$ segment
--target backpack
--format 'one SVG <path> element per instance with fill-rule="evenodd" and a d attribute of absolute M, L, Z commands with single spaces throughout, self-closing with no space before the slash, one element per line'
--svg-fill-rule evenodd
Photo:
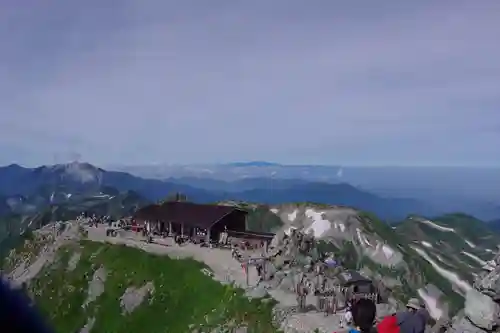
<path fill-rule="evenodd" d="M 377 326 L 377 331 L 380 333 L 400 333 L 400 328 L 398 324 L 397 319 L 395 315 L 390 315 L 392 316 L 387 316 L 381 320 L 379 324 Z"/>

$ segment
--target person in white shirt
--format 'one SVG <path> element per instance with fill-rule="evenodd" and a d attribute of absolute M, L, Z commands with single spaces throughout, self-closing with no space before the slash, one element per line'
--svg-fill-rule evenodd
<path fill-rule="evenodd" d="M 350 325 L 352 322 L 353 318 L 351 310 L 351 305 L 352 304 L 348 303 L 344 316 L 341 318 L 340 327 L 343 328 L 347 325 Z"/>

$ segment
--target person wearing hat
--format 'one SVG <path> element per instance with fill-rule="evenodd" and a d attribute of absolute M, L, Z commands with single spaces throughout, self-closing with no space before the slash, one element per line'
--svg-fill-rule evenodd
<path fill-rule="evenodd" d="M 408 311 L 396 314 L 397 325 L 398 325 L 400 329 L 400 333 L 424 333 L 426 325 L 428 321 L 429 316 L 427 310 L 423 309 L 420 302 L 417 298 L 411 298 L 408 302 L 406 306 Z"/>
<path fill-rule="evenodd" d="M 378 333 L 424 333 L 428 321 L 430 317 L 428 311 L 424 308 L 422 306 L 419 300 L 415 298 L 411 298 L 406 305 L 407 311 L 397 313 L 393 315 L 385 317 L 378 325 Z"/>
<path fill-rule="evenodd" d="M 408 310 L 408 312 L 410 312 L 414 313 L 421 309 L 420 301 L 419 300 L 415 298 L 412 298 L 407 302 L 406 307 Z"/>

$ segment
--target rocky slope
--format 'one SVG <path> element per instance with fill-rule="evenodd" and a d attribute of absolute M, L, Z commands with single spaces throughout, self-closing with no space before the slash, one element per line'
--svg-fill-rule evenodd
<path fill-rule="evenodd" d="M 500 297 L 500 265 L 500 261 L 497 256 L 492 264 L 493 268 L 489 273 L 484 272 L 478 275 L 472 288 L 467 292 L 466 297 L 465 306 L 463 310 L 458 313 L 448 325 L 447 333 L 461 333 L 465 332 L 472 333 L 479 333 L 498 332 L 500 328 L 500 307 L 499 303 Z"/>
<path fill-rule="evenodd" d="M 396 226 L 390 226 L 379 220 L 375 216 L 346 207 L 304 204 L 290 204 L 271 207 L 271 211 L 281 218 L 284 224 L 280 229 L 287 231 L 293 228 L 313 233 L 319 239 L 323 241 L 324 246 L 338 253 L 345 265 L 363 272 L 370 277 L 381 279 L 394 297 L 402 302 L 413 296 L 419 296 L 426 304 L 434 318 L 447 317 L 449 312 L 454 313 L 463 306 L 464 297 L 471 287 L 475 276 L 486 262 L 492 258 L 495 244 L 500 244 L 500 237 L 490 231 L 482 224 L 469 226 L 462 215 L 446 216 L 434 221 L 414 217 Z M 451 228 L 455 223 L 456 229 Z"/>
<path fill-rule="evenodd" d="M 7 200 L 9 212 L 0 217 L 0 259 L 4 257 L 6 251 L 14 246 L 22 239 L 21 235 L 28 230 L 35 230 L 45 225 L 51 221 L 62 221 L 74 219 L 83 212 L 100 216 L 108 215 L 115 218 L 129 215 L 139 207 L 149 202 L 133 191 L 120 192 L 112 188 L 107 187 L 94 190 L 88 189 L 77 192 L 75 188 L 71 194 L 60 188 L 49 192 L 41 191 L 29 196 L 20 196 L 12 197 Z"/>
<path fill-rule="evenodd" d="M 396 226 L 396 231 L 399 235 L 412 241 L 412 247 L 423 256 L 434 262 L 434 266 L 447 270 L 452 270 L 463 276 L 462 280 L 472 281 L 475 277 L 477 272 L 485 267 L 500 243 L 500 236 L 491 229 L 489 225 L 470 216 L 463 214 L 449 214 L 430 220 L 418 217 L 411 217 Z"/>

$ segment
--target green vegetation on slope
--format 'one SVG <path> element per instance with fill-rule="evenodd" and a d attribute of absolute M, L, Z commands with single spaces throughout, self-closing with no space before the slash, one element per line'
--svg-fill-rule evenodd
<path fill-rule="evenodd" d="M 403 286 L 404 292 L 407 297 L 415 292 L 415 287 L 420 287 L 428 283 L 433 284 L 445 294 L 450 303 L 450 309 L 452 313 L 463 307 L 463 297 L 454 291 L 450 283 L 433 268 L 431 264 L 423 258 L 413 249 L 409 245 L 411 240 L 408 236 L 413 234 L 403 234 L 395 230 L 388 224 L 378 219 L 374 214 L 363 212 L 360 214 L 365 220 L 366 226 L 369 231 L 377 234 L 392 247 L 399 249 L 403 255 L 405 262 L 410 269 L 405 275 L 406 280 Z M 412 283 L 413 287 L 412 289 L 408 283 Z"/>
<path fill-rule="evenodd" d="M 249 332 L 277 332 L 271 323 L 271 309 L 275 303 L 259 300 L 249 300 L 243 295 L 243 291 L 232 286 L 220 284 L 204 274 L 201 270 L 206 267 L 201 263 L 190 259 L 176 260 L 163 256 L 156 256 L 133 248 L 83 241 L 80 247 L 67 247 L 60 250 L 60 259 L 51 267 L 47 267 L 31 285 L 31 292 L 35 297 L 36 302 L 55 327 L 56 331 L 61 333 L 74 332 L 82 328 L 90 317 L 96 319 L 92 332 L 96 333 L 131 332 L 190 332 L 197 327 L 213 328 L 231 322 L 249 327 Z M 154 291 L 150 299 L 145 299 L 141 305 L 130 314 L 123 315 L 120 305 L 120 298 L 128 287 L 142 287 L 146 282 L 154 282 Z M 87 296 L 88 285 L 94 273 L 102 264 L 108 272 L 104 293 L 100 296 L 85 309 L 81 307 Z M 68 261 L 74 251 L 81 251 L 81 257 L 76 268 L 68 271 Z"/>
<path fill-rule="evenodd" d="M 275 231 L 280 228 L 283 224 L 283 222 L 277 215 L 270 211 L 267 207 L 260 206 L 255 208 L 248 208 L 247 223 L 247 227 L 249 230 L 261 232 L 271 232 Z"/>
<path fill-rule="evenodd" d="M 19 246 L 23 244 L 25 240 L 31 240 L 33 236 L 31 230 L 26 230 L 21 236 L 20 231 L 20 226 L 22 218 L 23 217 L 13 214 L 8 216 L 0 218 L 0 266 L 3 266 L 3 261 L 8 255 L 10 250 Z"/>

